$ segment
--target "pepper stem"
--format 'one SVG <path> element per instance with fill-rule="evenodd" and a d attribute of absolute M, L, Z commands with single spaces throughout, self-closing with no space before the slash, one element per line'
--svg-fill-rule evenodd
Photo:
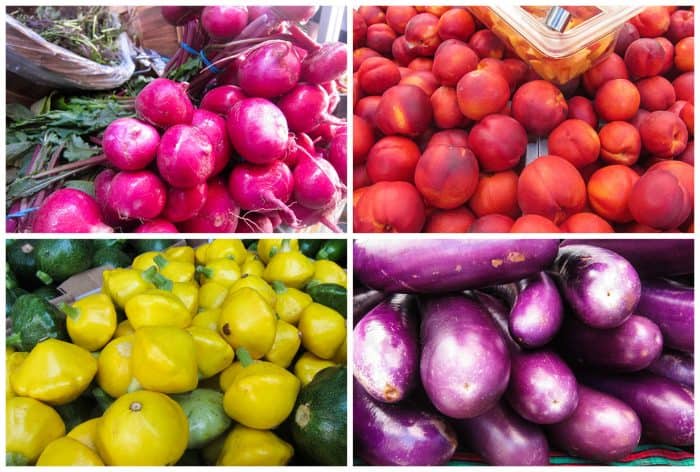
<path fill-rule="evenodd" d="M 207 278 L 212 278 L 214 274 L 212 269 L 204 266 L 199 266 L 196 268 L 196 272 L 200 273 L 206 277 Z"/>
<path fill-rule="evenodd" d="M 248 350 L 244 347 L 240 347 L 236 349 L 236 354 L 240 361 L 243 366 L 243 367 L 247 367 L 251 365 L 254 361 L 251 356 Z"/>
<path fill-rule="evenodd" d="M 161 269 L 165 267 L 168 263 L 167 259 L 165 259 L 162 255 L 158 255 L 153 258 L 154 263 Z"/>
<path fill-rule="evenodd" d="M 287 288 L 283 282 L 275 280 L 270 283 L 271 286 L 276 293 L 279 294 L 285 293 L 287 290 Z"/>
<path fill-rule="evenodd" d="M 38 279 L 46 285 L 49 285 L 53 283 L 53 279 L 50 275 L 43 271 L 39 270 L 35 274 Z"/>
<path fill-rule="evenodd" d="M 65 303 L 61 303 L 58 307 L 60 311 L 61 311 L 74 320 L 78 318 L 80 315 L 80 310 L 72 306 Z"/>

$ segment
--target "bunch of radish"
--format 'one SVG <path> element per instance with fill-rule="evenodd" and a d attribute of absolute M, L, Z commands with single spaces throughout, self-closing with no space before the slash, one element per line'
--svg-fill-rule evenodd
<path fill-rule="evenodd" d="M 203 7 L 163 7 L 164 19 L 196 29 L 206 44 L 221 46 L 215 61 L 220 73 L 205 68 L 190 84 L 159 78 L 152 81 L 135 97 L 136 118 L 118 118 L 105 129 L 101 144 L 109 166 L 95 180 L 95 202 L 78 190 L 62 189 L 48 198 L 35 219 L 34 232 L 100 232 L 113 229 L 140 232 L 268 232 L 283 224 L 295 230 L 320 222 L 335 231 L 339 230 L 334 220 L 346 197 L 346 121 L 332 115 L 339 102 L 339 82 L 346 70 L 346 46 L 342 43 L 317 44 L 298 26 L 312 17 L 318 7 L 281 7 L 259 8 L 207 6 Z M 197 108 L 193 83 L 203 78 L 207 79 Z M 180 51 L 171 61 L 182 60 Z"/>

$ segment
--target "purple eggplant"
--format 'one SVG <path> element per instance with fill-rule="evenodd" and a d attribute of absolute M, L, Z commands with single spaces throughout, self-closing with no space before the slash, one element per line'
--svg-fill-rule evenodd
<path fill-rule="evenodd" d="M 525 351 L 513 354 L 511 358 L 511 374 L 506 397 L 516 412 L 525 419 L 538 424 L 549 424 L 561 422 L 573 413 L 578 403 L 578 393 L 576 377 L 569 367 L 556 353 L 546 350 L 541 351 Z"/>
<path fill-rule="evenodd" d="M 376 290 L 370 289 L 356 282 L 353 287 L 353 322 L 355 324 L 365 315 L 386 297 L 383 293 Z"/>
<path fill-rule="evenodd" d="M 483 307 L 488 313 L 497 326 L 511 353 L 518 352 L 522 350 L 520 346 L 512 337 L 509 331 L 508 324 L 508 319 L 509 309 L 501 299 L 490 294 L 479 291 L 473 291 L 468 294 Z"/>
<path fill-rule="evenodd" d="M 410 295 L 396 295 L 379 304 L 360 320 L 354 329 L 353 338 L 353 349 L 354 377 L 373 398 L 379 401 L 391 403 L 397 402 L 405 398 L 416 383 L 418 368 L 418 354 L 415 298 Z"/>
<path fill-rule="evenodd" d="M 694 357 L 685 353 L 672 351 L 665 351 L 646 369 L 650 372 L 665 377 L 692 389 L 694 388 Z"/>
<path fill-rule="evenodd" d="M 526 421 L 513 412 L 505 402 L 501 401 L 488 411 L 472 419 L 454 420 L 454 424 L 461 442 L 480 455 L 489 465 L 502 466 L 549 465 L 549 450 L 546 436 L 539 426 Z"/>
<path fill-rule="evenodd" d="M 635 312 L 650 319 L 656 323 L 663 333 L 664 345 L 668 348 L 680 350 L 689 353 L 693 353 L 694 345 L 694 289 L 671 281 L 661 279 L 643 281 L 640 301 Z"/>
<path fill-rule="evenodd" d="M 550 439 L 552 443 L 571 455 L 605 463 L 623 458 L 632 452 L 638 444 L 641 436 L 641 423 L 636 413 L 627 405 L 613 396 L 594 390 L 583 385 L 579 385 L 579 403 L 573 414 L 563 421 L 546 427 Z"/>
<path fill-rule="evenodd" d="M 354 270 L 359 279 L 368 287 L 387 292 L 422 293 L 430 294 L 463 290 L 514 281 L 537 273 L 549 266 L 556 256 L 559 241 L 552 239 L 502 240 L 470 239 L 445 239 L 395 240 L 374 239 L 354 241 Z"/>
<path fill-rule="evenodd" d="M 457 442 L 456 436 L 451 426 L 437 415 L 423 411 L 410 409 L 403 406 L 375 402 L 355 380 L 353 387 L 353 422 L 355 451 L 359 457 L 371 465 L 418 466 L 440 465 L 448 462 L 456 450 Z"/>
<path fill-rule="evenodd" d="M 581 376 L 583 382 L 597 389 L 614 396 L 632 408 L 640 418 L 644 436 L 652 441 L 677 446 L 692 446 L 694 442 L 694 395 L 690 390 L 677 383 L 663 377 L 648 373 L 641 373 L 615 376 L 592 373 L 587 373 Z"/>
<path fill-rule="evenodd" d="M 510 358 L 507 346 L 494 322 L 480 304 L 462 295 L 449 295 L 440 297 L 429 297 L 419 300 L 422 319 L 420 336 L 422 348 L 420 363 L 420 373 L 423 386 L 434 406 L 442 413 L 450 417 L 463 419 L 478 416 L 494 406 L 507 387 L 510 369 Z"/>
<path fill-rule="evenodd" d="M 559 276 L 564 296 L 580 319 L 591 327 L 605 329 L 616 327 L 628 319 L 639 301 L 641 290 L 641 284 L 638 274 L 628 261 L 612 251 L 588 245 L 570 245 L 561 248 L 555 262 L 555 267 Z"/>
<path fill-rule="evenodd" d="M 561 331 L 560 344 L 564 352 L 583 365 L 594 367 L 600 367 L 611 371 L 624 372 L 631 372 L 641 370 L 649 366 L 661 353 L 663 346 L 663 340 L 659 328 L 649 318 L 633 315 L 628 320 L 618 327 L 604 330 L 592 328 L 572 317 L 567 317 Z"/>
<path fill-rule="evenodd" d="M 642 277 L 652 277 L 685 275 L 694 273 L 694 243 L 693 239 L 612 239 L 576 240 L 563 240 L 562 246 L 585 244 L 600 247 L 613 251 L 628 260 Z"/>

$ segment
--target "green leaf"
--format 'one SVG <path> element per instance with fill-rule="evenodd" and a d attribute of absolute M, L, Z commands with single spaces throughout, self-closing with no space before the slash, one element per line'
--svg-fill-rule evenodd
<path fill-rule="evenodd" d="M 14 121 L 21 121 L 33 118 L 35 116 L 30 109 L 18 103 L 11 103 L 6 105 L 6 113 L 7 117 Z"/>
<path fill-rule="evenodd" d="M 95 187 L 93 182 L 84 180 L 69 180 L 64 183 L 64 187 L 68 188 L 72 188 L 80 190 L 94 197 L 95 195 Z"/>
<path fill-rule="evenodd" d="M 21 157 L 29 150 L 33 148 L 37 144 L 29 141 L 18 141 L 20 142 L 7 143 L 5 148 L 6 156 L 7 161 L 9 162 Z"/>
<path fill-rule="evenodd" d="M 66 148 L 63 154 L 63 158 L 70 162 L 72 162 L 86 159 L 99 154 L 99 149 L 89 144 L 77 135 L 73 135 L 70 142 L 66 143 Z"/>

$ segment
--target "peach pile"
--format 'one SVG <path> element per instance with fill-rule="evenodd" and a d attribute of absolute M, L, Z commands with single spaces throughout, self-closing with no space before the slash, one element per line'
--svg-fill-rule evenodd
<path fill-rule="evenodd" d="M 494 34 L 480 23 L 466 7 L 363 6 L 354 11 L 353 97 L 354 231 L 367 232 L 685 232 L 693 229 L 694 101 L 694 7 L 648 7 L 621 27 L 613 52 L 571 82 L 558 86 L 541 78 Z"/>

